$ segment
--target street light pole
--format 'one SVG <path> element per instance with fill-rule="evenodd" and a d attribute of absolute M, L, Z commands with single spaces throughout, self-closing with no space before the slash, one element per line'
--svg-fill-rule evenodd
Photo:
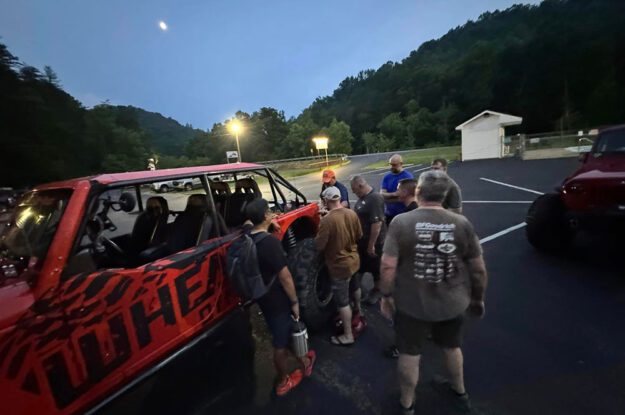
<path fill-rule="evenodd" d="M 237 163 L 241 163 L 241 158 L 242 160 L 239 141 L 239 133 L 243 127 L 237 119 L 234 119 L 228 123 L 228 128 L 232 134 L 233 133 L 234 133 L 236 141 L 237 149 Z"/>
<path fill-rule="evenodd" d="M 241 161 L 241 153 L 239 144 L 239 140 L 238 129 L 237 130 L 235 133 L 235 135 L 237 147 L 238 163 L 242 162 Z"/>

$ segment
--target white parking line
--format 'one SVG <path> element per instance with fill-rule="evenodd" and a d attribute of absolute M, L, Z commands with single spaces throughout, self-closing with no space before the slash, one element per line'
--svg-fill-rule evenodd
<path fill-rule="evenodd" d="M 430 169 L 431 167 L 432 166 L 429 166 L 419 169 L 413 171 L 413 173 L 416 173 L 421 171 Z"/>
<path fill-rule="evenodd" d="M 529 189 L 509 184 L 482 177 L 482 178 L 479 179 L 489 182 L 512 188 L 540 195 L 542 195 L 545 193 Z"/>
<path fill-rule="evenodd" d="M 463 200 L 462 203 L 472 203 L 479 204 L 477 203 L 494 204 L 530 204 L 534 202 L 532 201 L 491 201 L 471 200 Z"/>
<path fill-rule="evenodd" d="M 522 228 L 526 226 L 526 222 L 523 222 L 519 224 L 503 230 L 480 240 L 480 244 L 483 244 L 518 229 Z"/>

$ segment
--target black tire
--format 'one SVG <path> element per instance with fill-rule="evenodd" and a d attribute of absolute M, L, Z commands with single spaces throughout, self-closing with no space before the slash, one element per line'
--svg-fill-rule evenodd
<path fill-rule="evenodd" d="M 313 238 L 306 238 L 296 243 L 298 244 L 288 253 L 288 262 L 290 271 L 293 277 L 300 305 L 300 312 L 303 319 L 310 331 L 318 330 L 325 326 L 335 310 L 333 302 L 329 276 L 315 248 L 314 242 Z"/>
<path fill-rule="evenodd" d="M 546 194 L 537 198 L 532 204 L 528 210 L 526 221 L 526 235 L 529 242 L 533 246 L 538 250 L 553 253 L 562 253 L 568 250 L 574 237 L 574 231 L 568 224 L 565 213 L 565 207 L 559 194 Z"/>
<path fill-rule="evenodd" d="M 159 192 L 161 193 L 165 193 L 169 192 L 169 186 L 168 186 L 164 184 L 159 187 Z"/>
<path fill-rule="evenodd" d="M 186 183 L 184 186 L 185 191 L 189 191 L 193 190 L 193 185 L 190 183 Z"/>

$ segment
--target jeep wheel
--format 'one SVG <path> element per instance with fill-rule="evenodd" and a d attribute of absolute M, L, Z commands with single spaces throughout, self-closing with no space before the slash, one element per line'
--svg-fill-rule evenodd
<path fill-rule="evenodd" d="M 169 186 L 165 184 L 162 184 L 159 188 L 159 192 L 162 193 L 167 193 L 169 190 Z"/>
<path fill-rule="evenodd" d="M 184 186 L 185 191 L 189 191 L 193 190 L 193 185 L 190 183 L 186 183 Z"/>
<path fill-rule="evenodd" d="M 289 252 L 288 258 L 289 268 L 293 277 L 297 293 L 300 303 L 300 311 L 303 319 L 310 330 L 317 330 L 324 326 L 332 315 L 334 310 L 332 299 L 331 281 L 323 264 L 316 251 L 313 238 L 307 238 L 298 242 L 294 248 Z"/>
<path fill-rule="evenodd" d="M 536 199 L 529 208 L 526 219 L 526 235 L 529 242 L 538 250 L 555 253 L 565 251 L 570 245 L 574 236 L 574 232 L 568 225 L 565 215 L 565 208 L 563 203 L 559 194 L 545 194 Z"/>

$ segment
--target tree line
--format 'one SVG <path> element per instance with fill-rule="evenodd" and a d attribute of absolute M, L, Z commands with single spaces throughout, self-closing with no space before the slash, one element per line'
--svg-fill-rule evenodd
<path fill-rule="evenodd" d="M 400 62 L 388 62 L 376 70 L 365 70 L 342 81 L 331 96 L 318 98 L 298 116 L 289 119 L 278 109 L 264 107 L 251 113 L 239 112 L 235 115 L 246 127 L 239 137 L 244 161 L 258 161 L 307 156 L 314 152 L 311 137 L 318 135 L 330 136 L 329 152 L 350 154 L 449 144 L 460 140 L 454 127 L 485 109 L 509 113 L 524 117 L 521 130 L 528 133 L 585 128 L 625 122 L 625 34 L 625 2 L 617 0 L 545 0 L 538 6 L 516 5 L 504 10 L 484 13 L 478 19 L 455 28 L 439 39 L 426 42 Z M 112 106 L 105 102 L 88 110 L 63 90 L 59 78 L 49 66 L 40 70 L 21 62 L 0 43 L 0 172 L 3 185 L 20 186 L 96 173 L 145 169 L 149 157 L 159 158 L 159 168 L 224 163 L 226 151 L 235 149 L 234 138 L 227 128 L 227 120 L 215 124 L 207 132 L 131 106 Z"/>

